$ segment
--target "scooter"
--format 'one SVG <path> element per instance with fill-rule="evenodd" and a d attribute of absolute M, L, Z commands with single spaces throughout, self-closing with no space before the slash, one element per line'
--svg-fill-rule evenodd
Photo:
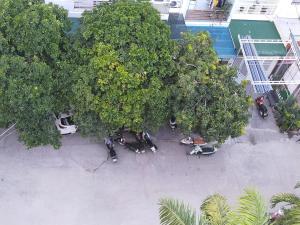
<path fill-rule="evenodd" d="M 139 141 L 135 142 L 126 142 L 125 138 L 121 138 L 123 139 L 120 139 L 119 144 L 126 146 L 124 147 L 139 154 L 144 153 L 145 153 L 144 146 Z"/>
<path fill-rule="evenodd" d="M 277 219 L 278 220 L 284 216 L 284 211 L 282 208 L 270 214 L 269 219 L 269 224 L 273 224 L 273 221 L 274 223 Z"/>
<path fill-rule="evenodd" d="M 188 151 L 188 155 L 211 155 L 218 151 L 218 149 L 216 147 L 212 146 L 205 146 L 195 145 L 195 146 L 189 153 Z"/>
<path fill-rule="evenodd" d="M 207 144 L 207 142 L 201 137 L 191 138 L 193 137 L 186 137 L 188 138 L 184 138 L 180 140 L 181 145 L 182 144 L 189 145 L 197 145 L 202 146 Z"/>
<path fill-rule="evenodd" d="M 143 141 L 138 140 L 135 133 L 134 133 L 136 141 L 132 141 L 128 142 L 126 138 L 123 136 L 123 132 L 130 132 L 130 130 L 126 130 L 122 128 L 120 129 L 115 134 L 115 142 L 116 140 L 119 144 L 124 146 L 129 150 L 139 154 L 145 152 L 144 148 L 144 144 Z"/>
<path fill-rule="evenodd" d="M 109 155 L 114 163 L 116 163 L 118 160 L 118 158 L 115 150 L 114 149 L 113 138 L 111 137 L 107 138 L 105 138 L 105 142 L 106 146 L 107 147 L 109 151 Z"/>
<path fill-rule="evenodd" d="M 264 104 L 264 97 L 262 96 L 259 97 L 255 99 L 256 104 L 259 114 L 263 119 L 268 116 L 268 112 L 267 108 Z"/>
<path fill-rule="evenodd" d="M 151 151 L 155 153 L 158 149 L 156 145 L 152 142 L 152 139 L 148 132 L 142 132 L 142 138 L 150 148 L 151 150 Z"/>
<path fill-rule="evenodd" d="M 172 116 L 169 121 L 169 125 L 173 132 L 177 127 L 177 125 L 175 116 Z"/>

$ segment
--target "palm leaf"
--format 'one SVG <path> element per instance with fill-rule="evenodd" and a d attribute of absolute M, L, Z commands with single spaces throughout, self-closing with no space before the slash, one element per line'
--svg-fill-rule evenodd
<path fill-rule="evenodd" d="M 291 209 L 289 214 L 292 220 L 292 223 L 290 224 L 296 225 L 300 225 L 300 207 L 299 205 L 296 207 L 294 207 Z"/>
<path fill-rule="evenodd" d="M 160 207 L 159 210 L 160 221 L 161 225 L 196 225 L 196 215 L 195 210 L 192 209 L 188 206 L 176 200 L 165 198 L 166 199 L 161 199 L 159 202 Z"/>
<path fill-rule="evenodd" d="M 198 221 L 198 225 L 211 225 L 211 224 L 208 219 L 207 219 L 205 215 L 201 215 L 200 217 L 199 215 Z"/>
<path fill-rule="evenodd" d="M 279 193 L 281 194 L 274 195 L 271 199 L 271 206 L 272 208 L 276 206 L 278 203 L 282 203 L 285 202 L 291 205 L 299 205 L 300 207 L 300 199 L 297 195 L 289 193 Z"/>
<path fill-rule="evenodd" d="M 232 217 L 236 220 L 235 223 L 236 224 L 251 225 L 261 225 L 266 224 L 268 220 L 267 211 L 267 207 L 262 197 L 256 190 L 252 189 L 246 189 L 244 195 L 240 197 L 239 202 L 239 206 L 236 212 L 236 216 Z M 234 223 L 231 220 L 231 224 L 235 224 Z"/>
<path fill-rule="evenodd" d="M 209 224 L 214 225 L 225 225 L 227 222 L 227 215 L 230 210 L 226 200 L 225 197 L 222 196 L 218 194 L 214 194 L 205 199 L 200 208 L 202 212 L 202 213 L 209 222 Z"/>

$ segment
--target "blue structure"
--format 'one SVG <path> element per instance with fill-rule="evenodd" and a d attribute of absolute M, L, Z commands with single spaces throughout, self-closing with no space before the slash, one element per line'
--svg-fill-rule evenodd
<path fill-rule="evenodd" d="M 236 57 L 236 52 L 231 36 L 229 29 L 229 28 L 225 27 L 211 26 L 188 26 L 186 30 L 195 33 L 207 31 L 210 35 L 213 41 L 213 46 L 217 53 L 220 59 L 228 59 Z"/>
<path fill-rule="evenodd" d="M 249 61 L 247 60 L 244 62 L 248 64 L 248 67 L 251 73 L 252 79 L 254 82 L 257 81 L 268 81 L 268 78 L 263 69 L 259 61 L 257 60 L 253 60 Z M 253 43 L 242 43 L 243 46 L 242 47 L 244 50 L 245 56 L 255 57 L 257 54 L 255 47 Z M 269 84 L 266 84 L 262 85 L 254 85 L 255 90 L 259 93 L 266 93 L 272 90 L 272 86 Z M 244 39 L 251 39 L 251 37 L 249 36 L 245 36 Z"/>

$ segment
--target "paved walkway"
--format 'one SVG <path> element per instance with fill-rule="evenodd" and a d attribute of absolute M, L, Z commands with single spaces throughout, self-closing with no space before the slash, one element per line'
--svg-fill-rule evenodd
<path fill-rule="evenodd" d="M 216 192 L 226 195 L 232 205 L 245 187 L 252 186 L 257 187 L 268 199 L 272 194 L 285 191 L 293 191 L 292 187 L 300 178 L 300 144 L 279 133 L 270 126 L 268 120 L 258 122 L 251 122 L 244 136 L 227 142 L 215 155 L 208 157 L 187 157 L 185 151 L 189 149 L 173 141 L 166 141 L 156 140 L 160 151 L 155 154 L 149 152 L 143 155 L 137 155 L 122 148 L 118 148 L 119 162 L 114 164 L 107 160 L 107 155 L 103 144 L 82 138 L 77 135 L 63 137 L 63 147 L 57 151 L 47 147 L 26 150 L 23 145 L 18 142 L 16 135 L 11 135 L 0 143 L 0 214 L 1 224 L 10 225 L 136 225 L 146 224 L 153 225 L 159 224 L 157 203 L 159 198 L 168 196 L 184 200 L 197 208 L 205 197 Z M 164 137 L 172 139 L 172 133 Z"/>

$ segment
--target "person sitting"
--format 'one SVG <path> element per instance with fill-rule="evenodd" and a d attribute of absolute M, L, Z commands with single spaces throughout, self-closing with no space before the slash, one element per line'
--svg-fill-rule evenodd
<path fill-rule="evenodd" d="M 257 105 L 263 105 L 264 101 L 264 96 L 260 96 L 255 99 Z"/>

